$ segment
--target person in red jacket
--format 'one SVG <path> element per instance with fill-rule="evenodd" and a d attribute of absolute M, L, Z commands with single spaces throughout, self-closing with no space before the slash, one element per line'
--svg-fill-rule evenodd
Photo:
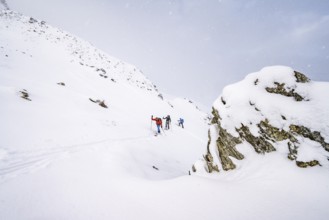
<path fill-rule="evenodd" d="M 155 121 L 157 126 L 157 130 L 159 134 L 161 133 L 160 128 L 161 127 L 162 129 L 162 122 L 161 118 L 155 117 L 157 118 L 153 118 L 153 114 L 151 117 L 151 120 Z"/>

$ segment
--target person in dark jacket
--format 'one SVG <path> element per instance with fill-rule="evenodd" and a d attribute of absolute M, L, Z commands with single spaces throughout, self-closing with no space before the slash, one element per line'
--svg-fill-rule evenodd
<path fill-rule="evenodd" d="M 165 123 L 166 121 L 165 125 L 165 129 L 168 130 L 170 129 L 170 125 L 171 121 L 170 115 L 168 115 L 165 117 L 162 118 L 166 120 Z"/>

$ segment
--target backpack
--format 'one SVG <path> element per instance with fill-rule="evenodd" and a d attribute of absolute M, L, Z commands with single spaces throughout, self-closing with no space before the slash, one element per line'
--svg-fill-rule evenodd
<path fill-rule="evenodd" d="M 157 125 L 161 125 L 162 123 L 162 122 L 161 118 L 156 118 L 156 123 Z"/>

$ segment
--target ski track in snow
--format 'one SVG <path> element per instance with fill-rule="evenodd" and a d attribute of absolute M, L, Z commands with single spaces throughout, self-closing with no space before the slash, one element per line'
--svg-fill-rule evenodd
<path fill-rule="evenodd" d="M 66 146 L 37 149 L 19 152 L 11 151 L 4 153 L 7 155 L 1 161 L 0 157 L 0 184 L 11 178 L 13 178 L 23 174 L 32 173 L 42 168 L 46 167 L 56 160 L 68 157 L 72 154 L 83 150 L 92 148 L 93 149 L 103 147 L 103 145 L 98 146 L 96 145 L 103 144 L 107 144 L 112 143 L 114 147 L 117 143 L 121 143 L 133 141 L 138 141 L 150 139 L 154 136 L 150 135 L 148 136 L 133 137 L 119 138 L 112 138 L 79 144 Z"/>

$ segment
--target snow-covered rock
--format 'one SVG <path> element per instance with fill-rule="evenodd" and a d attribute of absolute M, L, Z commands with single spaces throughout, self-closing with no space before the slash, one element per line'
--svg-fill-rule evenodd
<path fill-rule="evenodd" d="M 241 152 L 245 148 L 253 148 L 258 154 L 278 153 L 296 163 L 300 167 L 304 167 L 320 165 L 325 168 L 329 169 L 329 106 L 328 101 L 329 83 L 323 82 L 313 82 L 304 75 L 288 67 L 281 66 L 265 67 L 259 72 L 250 74 L 242 81 L 224 88 L 222 95 L 216 100 L 213 106 L 213 118 L 209 133 L 209 140 L 203 166 L 195 165 L 194 170 L 206 168 L 207 172 L 218 171 L 220 166 L 225 170 L 235 169 L 239 160 L 250 159 Z"/>

